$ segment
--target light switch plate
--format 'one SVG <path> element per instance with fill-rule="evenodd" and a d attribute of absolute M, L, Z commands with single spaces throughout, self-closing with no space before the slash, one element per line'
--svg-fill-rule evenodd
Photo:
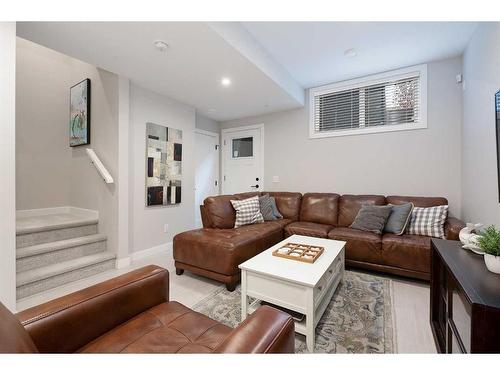
<path fill-rule="evenodd" d="M 274 183 L 279 183 L 280 181 L 280 180 L 279 176 L 273 176 L 272 181 Z"/>

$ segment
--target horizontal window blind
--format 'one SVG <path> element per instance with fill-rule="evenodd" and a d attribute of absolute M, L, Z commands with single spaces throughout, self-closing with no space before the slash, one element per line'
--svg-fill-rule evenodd
<path fill-rule="evenodd" d="M 417 76 L 357 87 L 345 90 L 314 95 L 314 129 L 315 133 L 343 130 L 396 125 L 417 123 L 419 119 L 420 108 L 420 77 Z"/>

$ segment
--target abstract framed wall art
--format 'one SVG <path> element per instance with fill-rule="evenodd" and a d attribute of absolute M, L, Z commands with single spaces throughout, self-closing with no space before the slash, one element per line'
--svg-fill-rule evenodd
<path fill-rule="evenodd" d="M 172 205 L 181 203 L 182 152 L 182 131 L 172 128 L 147 122 L 146 127 L 146 206 L 161 206 Z"/>
<path fill-rule="evenodd" d="M 91 92 L 91 82 L 88 78 L 70 87 L 70 111 L 69 134 L 69 143 L 71 147 L 90 144 L 90 114 Z"/>

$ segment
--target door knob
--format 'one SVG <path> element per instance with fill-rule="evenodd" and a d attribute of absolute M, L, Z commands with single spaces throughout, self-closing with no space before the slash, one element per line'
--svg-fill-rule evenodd
<path fill-rule="evenodd" d="M 257 185 L 253 185 L 250 187 L 255 188 L 259 188 L 259 187 L 258 183 Z"/>

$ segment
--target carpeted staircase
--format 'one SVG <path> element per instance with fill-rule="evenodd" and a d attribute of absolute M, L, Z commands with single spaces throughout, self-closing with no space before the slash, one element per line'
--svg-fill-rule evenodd
<path fill-rule="evenodd" d="M 114 268 L 116 255 L 108 251 L 106 247 L 106 236 L 98 233 L 98 219 L 79 214 L 69 213 L 57 213 L 24 218 L 18 218 L 16 232 L 16 246 L 17 298 L 19 299 Z"/>

